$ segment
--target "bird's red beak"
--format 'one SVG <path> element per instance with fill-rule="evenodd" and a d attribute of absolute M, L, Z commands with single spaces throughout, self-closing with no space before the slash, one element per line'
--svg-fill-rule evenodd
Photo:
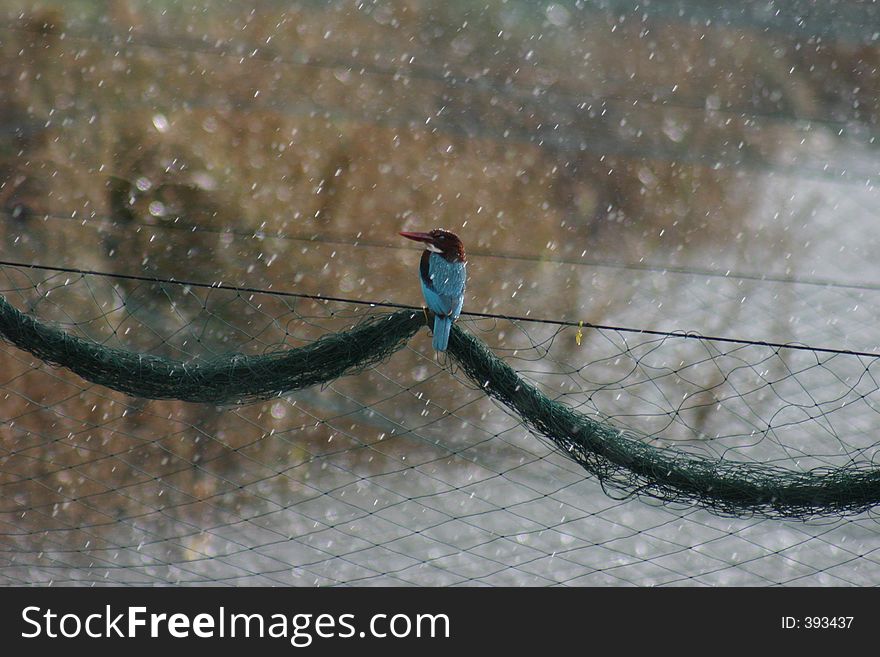
<path fill-rule="evenodd" d="M 433 240 L 432 236 L 428 233 L 420 232 L 400 232 L 399 234 L 404 237 L 411 240 L 427 243 L 431 243 Z"/>

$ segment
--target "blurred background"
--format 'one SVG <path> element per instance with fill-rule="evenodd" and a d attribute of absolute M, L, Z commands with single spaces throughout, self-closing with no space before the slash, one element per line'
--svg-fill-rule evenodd
<path fill-rule="evenodd" d="M 302 344 L 385 309 L 356 302 L 420 304 L 417 249 L 396 232 L 444 227 L 460 235 L 469 254 L 466 312 L 460 323 L 552 396 L 659 442 L 717 456 L 795 469 L 876 462 L 878 312 L 880 308 L 877 215 L 880 174 L 880 3 L 848 0 L 770 2 L 573 0 L 399 1 L 336 0 L 0 2 L 0 288 L 6 299 L 25 312 L 111 346 L 190 359 L 235 351 L 257 353 Z M 807 521 L 731 518 L 614 495 L 534 435 L 433 354 L 424 330 L 402 351 L 369 372 L 263 403 L 223 408 L 135 399 L 95 386 L 4 344 L 0 363 L 0 584 L 157 584 L 880 585 L 880 549 L 875 514 Z M 640 334 L 626 329 L 695 333 L 744 341 L 803 344 L 831 351 L 788 352 L 777 347 Z"/>

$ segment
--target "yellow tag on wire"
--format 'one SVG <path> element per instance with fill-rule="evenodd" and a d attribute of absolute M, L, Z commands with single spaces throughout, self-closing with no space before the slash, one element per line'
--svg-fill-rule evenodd
<path fill-rule="evenodd" d="M 576 336 L 575 335 L 576 343 L 579 347 L 580 346 L 582 341 L 583 333 L 582 329 L 583 325 L 583 321 L 580 321 L 578 326 L 578 330 Z"/>

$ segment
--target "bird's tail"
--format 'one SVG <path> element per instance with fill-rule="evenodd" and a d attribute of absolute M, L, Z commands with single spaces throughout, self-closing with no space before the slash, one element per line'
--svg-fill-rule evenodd
<path fill-rule="evenodd" d="M 446 351 L 453 320 L 448 316 L 435 315 L 433 338 L 433 348 L 437 351 Z"/>

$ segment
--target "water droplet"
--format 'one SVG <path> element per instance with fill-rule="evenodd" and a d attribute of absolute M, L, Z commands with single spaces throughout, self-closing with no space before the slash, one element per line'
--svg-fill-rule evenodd
<path fill-rule="evenodd" d="M 568 24 L 570 19 L 570 14 L 568 10 L 560 4 L 552 3 L 546 7 L 546 15 L 549 22 L 558 27 L 562 27 Z"/>
<path fill-rule="evenodd" d="M 166 133 L 169 129 L 169 123 L 167 119 L 163 114 L 157 114 L 152 117 L 152 122 L 156 130 L 161 133 Z"/>

